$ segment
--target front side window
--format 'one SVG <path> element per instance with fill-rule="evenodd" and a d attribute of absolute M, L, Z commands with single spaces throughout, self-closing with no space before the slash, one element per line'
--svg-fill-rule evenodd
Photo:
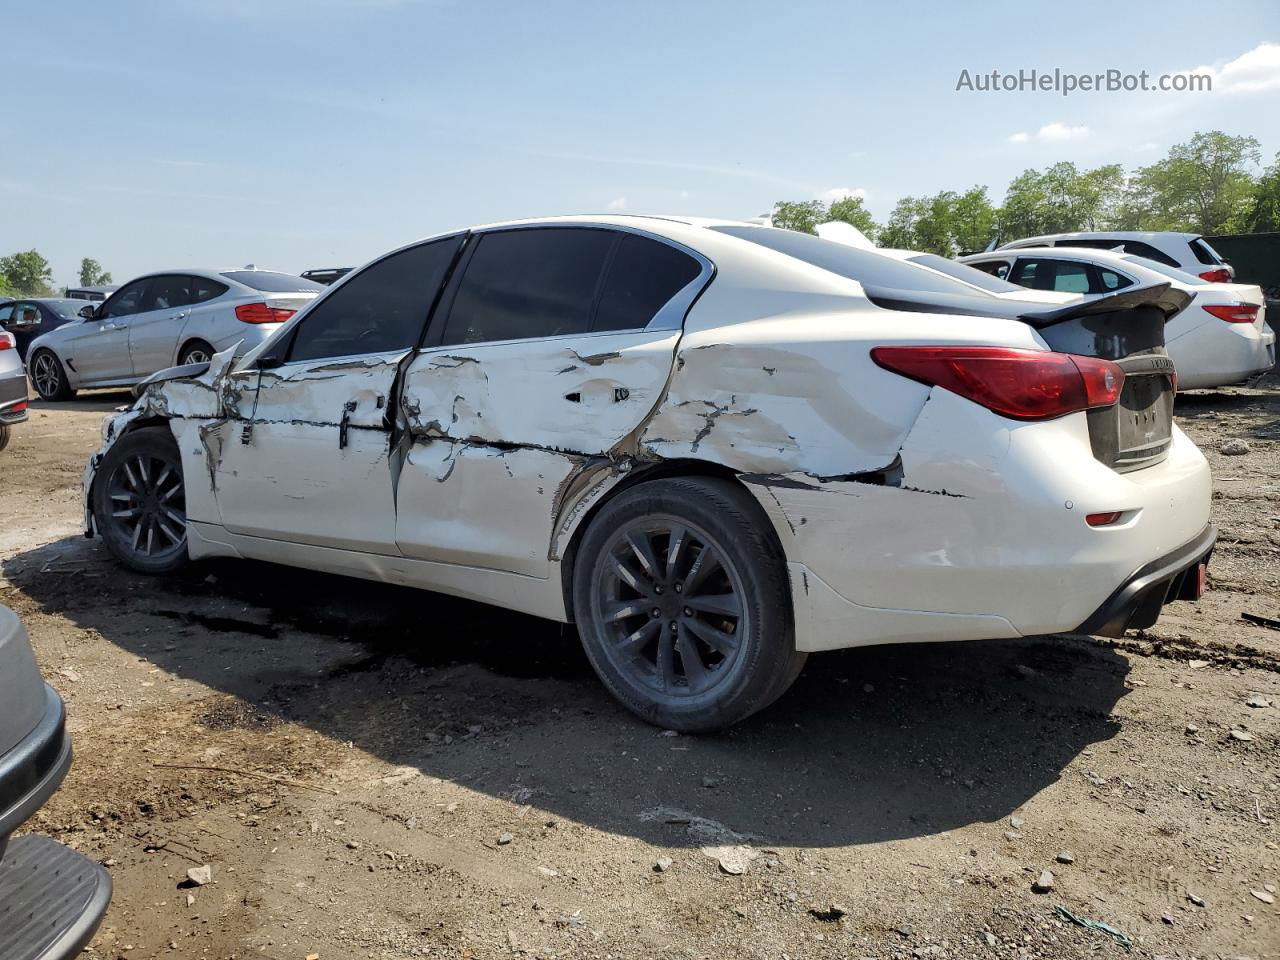
<path fill-rule="evenodd" d="M 136 313 L 141 309 L 142 299 L 149 281 L 147 278 L 129 283 L 112 295 L 110 299 L 105 302 L 100 317 L 104 319 L 127 316 Z"/>
<path fill-rule="evenodd" d="M 431 307 L 464 237 L 459 235 L 412 247 L 379 260 L 338 286 L 301 319 L 294 333 L 288 357 L 289 362 L 408 350 L 418 344 Z"/>
<path fill-rule="evenodd" d="M 667 302 L 701 273 L 701 264 L 691 256 L 661 242 L 634 234 L 622 234 L 609 268 L 592 327 L 596 331 L 643 329 Z"/>
<path fill-rule="evenodd" d="M 163 275 L 150 279 L 140 307 L 142 312 L 171 309 L 189 305 L 192 301 L 191 292 L 191 277 L 184 275 Z"/>
<path fill-rule="evenodd" d="M 518 229 L 480 235 L 452 304 L 443 338 L 443 344 L 471 343 L 579 334 L 589 331 L 596 292 L 615 234 L 601 229 L 555 227 Z"/>

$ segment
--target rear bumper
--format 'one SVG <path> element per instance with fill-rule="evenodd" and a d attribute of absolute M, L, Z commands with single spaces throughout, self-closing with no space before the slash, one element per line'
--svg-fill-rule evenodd
<path fill-rule="evenodd" d="M 1144 566 L 1118 587 L 1106 601 L 1073 632 L 1112 637 L 1122 636 L 1127 629 L 1141 629 L 1152 626 L 1157 620 L 1163 605 L 1175 599 L 1198 599 L 1197 580 L 1199 564 L 1208 564 L 1217 536 L 1216 526 L 1210 524 L 1195 539 Z"/>
<path fill-rule="evenodd" d="M 28 397 L 26 376 L 20 367 L 16 375 L 0 375 L 0 423 L 10 424 L 20 422 L 27 419 L 25 404 Z M 23 405 L 21 411 L 13 408 L 19 405 Z"/>
<path fill-rule="evenodd" d="M 9 835 L 36 812 L 56 790 L 66 775 L 71 762 L 71 744 L 65 729 L 65 714 L 62 701 L 52 689 L 45 686 L 46 704 L 43 717 L 32 732 L 0 758 L 0 852 Z M 9 957 L 7 953 L 0 951 L 0 956 Z"/>
<path fill-rule="evenodd" d="M 1175 363 L 1181 389 L 1209 388 L 1239 382 L 1271 368 L 1276 360 L 1275 334 L 1265 325 L 1259 329 L 1251 324 L 1227 324 L 1211 318 L 1167 343 L 1167 351 Z"/>

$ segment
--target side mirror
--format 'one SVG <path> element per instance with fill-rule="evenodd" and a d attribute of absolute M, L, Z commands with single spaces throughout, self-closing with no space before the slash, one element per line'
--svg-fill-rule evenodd
<path fill-rule="evenodd" d="M 79 312 L 79 316 L 90 321 L 95 318 L 97 311 L 97 307 L 93 303 L 81 308 Z"/>

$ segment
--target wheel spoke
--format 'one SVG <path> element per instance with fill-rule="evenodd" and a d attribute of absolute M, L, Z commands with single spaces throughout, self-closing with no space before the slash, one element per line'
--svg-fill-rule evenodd
<path fill-rule="evenodd" d="M 613 605 L 605 610 L 603 618 L 605 622 L 611 623 L 637 616 L 647 616 L 647 607 L 637 602 L 624 602 Z"/>
<path fill-rule="evenodd" d="M 720 569 L 721 565 L 710 546 L 704 545 L 692 565 L 683 583 L 683 588 L 686 595 L 694 592 L 715 570 Z"/>
<path fill-rule="evenodd" d="M 178 479 L 174 486 L 168 491 L 159 495 L 159 500 L 164 503 L 171 499 L 177 493 L 183 489 L 183 484 L 181 479 Z M 160 486 L 157 483 L 157 488 Z"/>
<path fill-rule="evenodd" d="M 130 491 L 139 492 L 139 483 L 127 461 L 122 466 L 125 473 Z"/>
<path fill-rule="evenodd" d="M 661 630 L 661 634 L 658 640 L 658 645 L 656 664 L 658 678 L 664 691 L 671 691 L 674 687 L 675 674 L 674 669 L 674 656 L 675 634 L 669 630 Z"/>
<path fill-rule="evenodd" d="M 639 532 L 632 532 L 627 535 L 626 540 L 639 560 L 644 571 L 651 580 L 661 580 L 658 563 L 647 535 Z"/>
<path fill-rule="evenodd" d="M 723 593 L 725 594 L 685 596 L 684 601 L 685 605 L 697 611 L 735 618 L 741 615 L 741 607 L 738 597 L 733 593 Z"/>
<path fill-rule="evenodd" d="M 163 519 L 157 518 L 155 524 L 160 530 L 163 535 L 169 540 L 171 544 L 178 544 L 181 540 L 181 533 L 176 533 L 170 529 Z"/>
<path fill-rule="evenodd" d="M 643 585 L 640 579 L 621 559 L 614 557 L 612 560 L 612 565 L 618 577 L 625 583 L 634 590 L 640 593 L 644 594 L 648 593 L 647 587 Z"/>
<path fill-rule="evenodd" d="M 694 617 L 686 617 L 683 622 L 685 626 L 711 647 L 723 656 L 728 656 L 737 648 L 737 640 L 735 636 L 713 627 L 709 624 Z"/>
<path fill-rule="evenodd" d="M 133 550 L 138 550 L 140 540 L 143 528 L 145 522 L 145 518 L 140 518 L 133 530 L 132 543 L 131 545 Z"/>
<path fill-rule="evenodd" d="M 648 620 L 645 624 L 622 640 L 619 645 L 619 650 L 624 654 L 635 654 L 640 652 L 643 648 L 653 637 L 656 632 L 662 628 L 659 620 Z"/>
<path fill-rule="evenodd" d="M 697 646 L 686 627 L 683 623 L 678 633 L 677 651 L 678 651 L 687 681 L 691 690 L 701 689 L 707 684 L 709 677 L 708 671 L 700 656 Z"/>
<path fill-rule="evenodd" d="M 111 515 L 114 517 L 130 517 L 135 516 L 140 512 L 140 508 L 136 507 L 130 507 L 124 509 L 113 511 Z"/>
<path fill-rule="evenodd" d="M 162 508 L 165 515 L 180 526 L 185 527 L 187 521 L 185 515 L 180 512 L 167 507 Z"/>
<path fill-rule="evenodd" d="M 138 466 L 138 470 L 141 477 L 142 483 L 148 487 L 150 486 L 150 481 L 147 462 L 149 458 L 140 456 L 135 459 Z"/>
<path fill-rule="evenodd" d="M 682 525 L 676 524 L 671 527 L 668 543 L 666 562 L 666 579 L 670 582 L 675 580 L 678 570 L 678 566 L 688 538 L 688 530 Z"/>

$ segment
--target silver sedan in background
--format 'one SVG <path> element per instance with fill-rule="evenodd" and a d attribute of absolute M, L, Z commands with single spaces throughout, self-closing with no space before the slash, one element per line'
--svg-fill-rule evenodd
<path fill-rule="evenodd" d="M 188 269 L 158 272 L 134 279 L 114 292 L 104 303 L 85 305 L 78 321 L 61 326 L 33 340 L 27 354 L 27 369 L 36 390 L 44 400 L 67 400 L 80 388 L 130 386 L 163 369 L 176 365 L 208 361 L 213 354 L 240 343 L 238 353 L 246 352 L 267 339 L 286 320 L 313 300 L 325 286 L 285 273 L 247 268 L 223 271 Z"/>

